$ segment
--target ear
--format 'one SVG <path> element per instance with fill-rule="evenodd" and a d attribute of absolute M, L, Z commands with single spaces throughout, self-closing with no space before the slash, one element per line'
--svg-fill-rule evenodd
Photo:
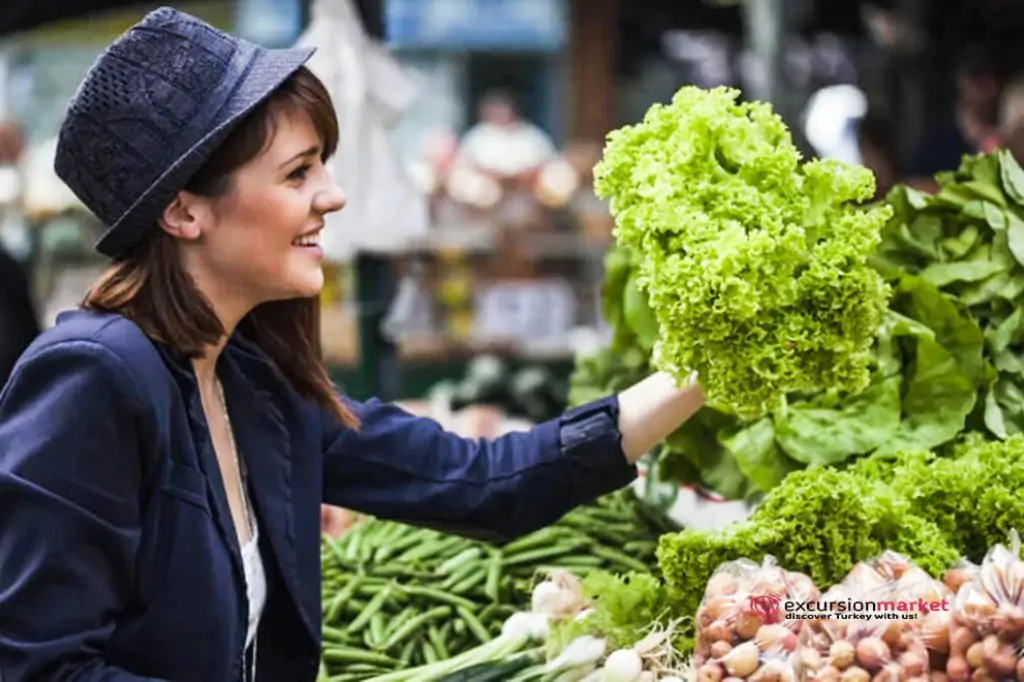
<path fill-rule="evenodd" d="M 199 238 L 207 227 L 209 212 L 203 204 L 202 198 L 189 192 L 181 191 L 164 210 L 158 221 L 163 230 L 174 237 L 191 241 Z"/>

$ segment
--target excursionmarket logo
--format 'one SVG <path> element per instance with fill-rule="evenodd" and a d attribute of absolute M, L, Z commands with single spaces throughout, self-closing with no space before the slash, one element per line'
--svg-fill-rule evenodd
<path fill-rule="evenodd" d="M 948 611 L 950 607 L 949 600 L 928 600 L 919 598 L 915 600 L 856 600 L 852 599 L 823 601 L 817 600 L 803 601 L 784 599 L 778 594 L 750 595 L 748 602 L 748 610 L 760 617 L 765 624 L 777 623 L 786 620 L 814 620 L 823 619 L 846 620 L 914 620 L 934 611 Z"/>

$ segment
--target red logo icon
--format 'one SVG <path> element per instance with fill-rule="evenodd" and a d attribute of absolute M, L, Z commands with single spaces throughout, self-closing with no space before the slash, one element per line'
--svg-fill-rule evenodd
<path fill-rule="evenodd" d="M 749 610 L 761 617 L 763 623 L 768 624 L 776 623 L 782 620 L 781 605 L 781 599 L 779 595 L 773 594 L 767 594 L 763 595 L 751 595 L 749 598 Z"/>

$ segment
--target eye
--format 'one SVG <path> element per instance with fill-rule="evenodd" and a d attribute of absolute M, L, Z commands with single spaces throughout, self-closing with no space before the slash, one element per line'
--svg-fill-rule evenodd
<path fill-rule="evenodd" d="M 311 164 L 304 164 L 293 170 L 288 176 L 288 180 L 295 181 L 301 181 L 305 180 L 311 167 Z"/>

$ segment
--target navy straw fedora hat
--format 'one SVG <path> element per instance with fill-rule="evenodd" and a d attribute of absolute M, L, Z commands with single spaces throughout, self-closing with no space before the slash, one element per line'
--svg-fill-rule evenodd
<path fill-rule="evenodd" d="M 314 49 L 267 49 L 218 30 L 196 18 L 171 8 L 154 10 L 109 46 L 93 65 L 71 101 L 59 134 L 55 165 L 56 173 L 108 228 L 95 247 L 101 254 L 114 258 L 125 254 L 156 228 L 160 214 L 236 125 L 308 60 Z"/>

